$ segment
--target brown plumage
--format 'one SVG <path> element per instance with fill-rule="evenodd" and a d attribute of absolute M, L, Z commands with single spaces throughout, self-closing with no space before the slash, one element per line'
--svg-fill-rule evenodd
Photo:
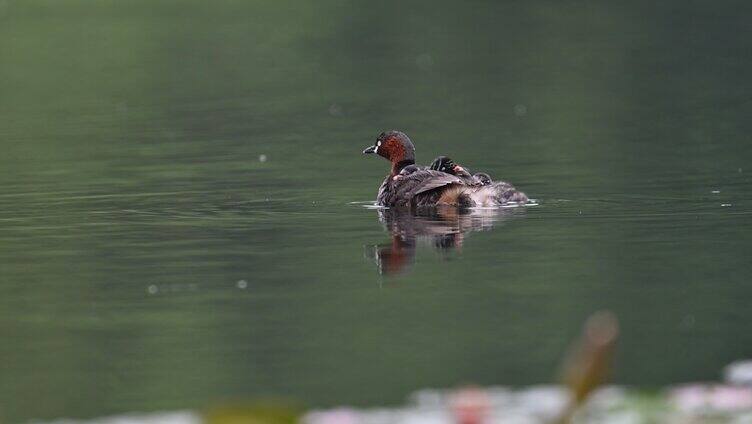
<path fill-rule="evenodd" d="M 419 170 L 395 180 L 391 174 L 386 177 L 379 189 L 377 197 L 377 203 L 386 206 L 401 207 L 434 206 L 438 204 L 441 197 L 448 187 L 464 185 L 463 181 L 458 177 L 438 171 L 428 170 Z"/>

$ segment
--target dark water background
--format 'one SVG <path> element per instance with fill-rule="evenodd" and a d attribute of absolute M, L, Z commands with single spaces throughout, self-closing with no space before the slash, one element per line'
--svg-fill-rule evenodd
<path fill-rule="evenodd" d="M 559 358 L 585 317 L 599 309 L 612 309 L 622 321 L 622 335 L 614 381 L 644 388 L 679 382 L 717 378 L 720 368 L 731 360 L 752 356 L 752 196 L 752 47 L 750 7 L 746 2 L 463 2 L 237 2 L 0 0 L 0 417 L 5 423 L 60 416 L 85 417 L 135 410 L 199 408 L 219 399 L 268 395 L 291 396 L 313 406 L 340 404 L 379 405 L 400 402 L 412 389 L 463 383 L 522 385 L 552 381 Z M 398 277 L 382 277 L 372 256 L 373 246 L 391 243 L 377 212 L 354 203 L 372 200 L 388 164 L 359 153 L 381 130 L 401 128 L 412 136 L 422 163 L 442 154 L 515 183 L 541 205 L 514 211 L 465 236 L 460 248 L 443 252 L 421 241 L 412 264 Z"/>

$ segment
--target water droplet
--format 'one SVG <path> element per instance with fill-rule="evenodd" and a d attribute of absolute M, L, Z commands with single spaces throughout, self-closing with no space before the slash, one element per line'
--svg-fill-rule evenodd
<path fill-rule="evenodd" d="M 115 109 L 116 113 L 121 114 L 125 114 L 128 112 L 129 108 L 127 103 L 125 102 L 119 102 L 115 105 Z"/>
<path fill-rule="evenodd" d="M 415 62 L 418 68 L 425 71 L 430 70 L 434 65 L 434 61 L 431 55 L 427 53 L 423 53 L 415 57 Z"/>
<path fill-rule="evenodd" d="M 720 192 L 720 190 L 712 190 L 711 193 L 715 194 L 719 194 Z"/>
<path fill-rule="evenodd" d="M 722 206 L 720 207 L 730 207 L 733 205 L 729 203 L 725 203 L 720 205 Z"/>
<path fill-rule="evenodd" d="M 149 285 L 147 289 L 147 292 L 152 295 L 157 293 L 158 291 L 158 287 L 155 285 Z"/>
<path fill-rule="evenodd" d="M 247 281 L 243 280 L 239 280 L 236 284 L 239 289 L 246 289 L 248 284 Z"/>
<path fill-rule="evenodd" d="M 335 117 L 339 117 L 343 116 L 343 109 L 339 104 L 335 103 L 329 106 L 328 111 L 331 116 Z"/>
<path fill-rule="evenodd" d="M 513 107 L 514 114 L 519 117 L 525 116 L 526 115 L 528 110 L 526 106 L 522 104 L 518 104 Z"/>
<path fill-rule="evenodd" d="M 681 322 L 681 328 L 686 329 L 690 329 L 694 327 L 695 323 L 695 319 L 694 315 L 690 314 L 686 314 L 683 318 Z"/>
<path fill-rule="evenodd" d="M 266 162 L 268 159 L 267 155 L 263 154 L 260 154 L 258 158 L 259 162 Z"/>

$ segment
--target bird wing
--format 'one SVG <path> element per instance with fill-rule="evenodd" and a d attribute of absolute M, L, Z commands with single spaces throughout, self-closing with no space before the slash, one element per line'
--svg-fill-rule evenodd
<path fill-rule="evenodd" d="M 464 184 L 463 180 L 453 175 L 438 171 L 432 170 L 419 170 L 400 180 L 400 184 L 396 187 L 399 192 L 405 193 L 408 198 L 434 189 L 452 184 Z"/>

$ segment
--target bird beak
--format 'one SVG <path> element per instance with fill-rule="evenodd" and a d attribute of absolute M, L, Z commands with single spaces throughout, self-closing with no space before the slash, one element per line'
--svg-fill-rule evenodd
<path fill-rule="evenodd" d="M 372 154 L 376 152 L 376 146 L 370 146 L 365 149 L 364 149 L 362 153 L 365 154 Z"/>
<path fill-rule="evenodd" d="M 453 167 L 453 171 L 456 173 L 463 172 L 465 171 L 464 168 L 458 165 L 456 165 Z"/>

